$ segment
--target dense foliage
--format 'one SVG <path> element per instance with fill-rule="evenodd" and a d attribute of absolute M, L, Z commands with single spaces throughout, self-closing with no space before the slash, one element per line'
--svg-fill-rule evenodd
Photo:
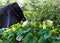
<path fill-rule="evenodd" d="M 28 26 L 22 27 L 22 23 L 24 23 L 22 21 L 19 23 L 13 25 L 8 29 L 9 28 L 4 28 L 0 29 L 0 43 L 60 43 L 60 8 L 59 4 L 58 6 L 53 2 L 49 1 L 45 1 L 33 0 L 26 0 L 26 1 L 23 5 L 23 7 L 21 7 L 23 11 L 25 16 L 29 22 L 27 25 Z M 52 23 L 50 22 L 53 21 Z"/>
<path fill-rule="evenodd" d="M 10 29 L 8 29 L 4 28 L 0 29 L 0 43 L 19 43 L 18 41 L 20 41 L 20 43 L 42 43 L 46 42 L 44 43 L 56 43 L 54 42 L 59 43 L 60 43 L 60 33 L 59 35 L 60 31 L 59 28 L 54 28 L 53 24 L 50 24 L 48 21 L 48 24 L 46 24 L 38 22 L 29 22 L 27 26 L 26 27 L 22 27 L 21 24 L 23 23 L 18 23 L 11 26 Z M 18 37 L 20 38 L 17 38 Z"/>
<path fill-rule="evenodd" d="M 60 8 L 58 4 L 57 6 L 54 2 L 42 1 L 43 2 L 39 1 L 35 0 L 37 1 L 32 0 L 34 1 L 29 1 L 27 4 L 26 2 L 22 8 L 27 19 L 31 21 L 40 21 L 41 22 L 48 19 L 49 20 L 55 21 L 54 22 L 55 27 L 60 27 Z"/>

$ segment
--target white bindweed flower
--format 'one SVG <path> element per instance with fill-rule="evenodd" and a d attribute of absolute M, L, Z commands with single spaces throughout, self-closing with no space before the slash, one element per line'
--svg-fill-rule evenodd
<path fill-rule="evenodd" d="M 53 24 L 53 21 L 50 21 L 51 24 Z"/>
<path fill-rule="evenodd" d="M 22 39 L 22 37 L 21 36 L 17 36 L 16 39 L 17 41 L 21 41 Z"/>
<path fill-rule="evenodd" d="M 51 20 L 45 20 L 46 23 L 50 22 L 48 23 L 53 24 L 53 21 Z"/>
<path fill-rule="evenodd" d="M 27 20 L 24 22 L 23 23 L 22 27 L 24 27 L 28 24 L 28 20 Z"/>

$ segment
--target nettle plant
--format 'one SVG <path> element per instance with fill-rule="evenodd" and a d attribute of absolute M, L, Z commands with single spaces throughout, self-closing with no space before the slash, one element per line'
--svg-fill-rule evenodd
<path fill-rule="evenodd" d="M 60 30 L 58 28 L 54 28 L 52 24 L 48 22 L 50 22 L 51 21 L 46 22 L 49 24 L 45 24 L 44 22 L 40 23 L 42 22 L 34 22 L 36 21 L 32 22 L 30 21 L 27 26 L 23 27 L 22 28 L 22 23 L 18 23 L 11 26 L 10 29 L 8 29 L 4 28 L 0 29 L 0 43 L 56 43 L 54 42 L 59 43 L 60 43 L 60 33 L 59 35 Z"/>

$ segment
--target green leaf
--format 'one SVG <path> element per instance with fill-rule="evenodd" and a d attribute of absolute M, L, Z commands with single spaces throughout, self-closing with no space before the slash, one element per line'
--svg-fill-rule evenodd
<path fill-rule="evenodd" d="M 7 37 L 7 39 L 11 38 L 13 34 L 11 32 Z"/>
<path fill-rule="evenodd" d="M 52 43 L 60 43 L 60 42 L 56 41 L 52 41 Z"/>
<path fill-rule="evenodd" d="M 45 40 L 51 37 L 51 34 L 44 34 L 44 38 Z"/>
<path fill-rule="evenodd" d="M 22 41 L 22 43 L 29 43 L 32 39 L 32 33 L 29 32 L 24 38 Z"/>
<path fill-rule="evenodd" d="M 27 3 L 31 0 L 26 0 L 26 4 Z"/>
<path fill-rule="evenodd" d="M 28 30 L 22 30 L 24 31 L 20 30 L 17 32 L 17 36 L 20 35 L 24 34 L 30 31 L 32 29 L 30 28 L 26 29 Z"/>
<path fill-rule="evenodd" d="M 42 35 L 47 32 L 43 29 L 39 29 L 41 30 L 37 33 L 40 35 Z"/>
<path fill-rule="evenodd" d="M 56 29 L 51 30 L 49 33 L 57 32 L 58 28 L 54 28 Z"/>
<path fill-rule="evenodd" d="M 3 43 L 9 43 L 9 40 L 5 40 L 7 39 L 3 40 Z"/>
<path fill-rule="evenodd" d="M 56 37 L 57 40 L 60 40 L 60 37 Z"/>
<path fill-rule="evenodd" d="M 0 43 L 4 43 L 3 42 L 0 38 Z"/>
<path fill-rule="evenodd" d="M 38 43 L 45 43 L 43 39 L 40 38 L 38 41 Z"/>
<path fill-rule="evenodd" d="M 17 36 L 21 35 L 22 34 L 22 30 L 20 30 L 17 32 Z"/>
<path fill-rule="evenodd" d="M 60 37 L 56 36 L 55 37 L 53 36 L 52 35 L 51 39 L 56 40 L 60 40 Z"/>
<path fill-rule="evenodd" d="M 1 29 L 0 30 L 0 35 L 2 35 L 4 31 Z"/>
<path fill-rule="evenodd" d="M 30 31 L 32 29 L 30 28 L 26 29 L 28 30 L 23 30 L 23 33 L 26 33 Z"/>
<path fill-rule="evenodd" d="M 32 43 L 36 43 L 37 41 L 37 37 L 34 36 L 32 40 Z"/>

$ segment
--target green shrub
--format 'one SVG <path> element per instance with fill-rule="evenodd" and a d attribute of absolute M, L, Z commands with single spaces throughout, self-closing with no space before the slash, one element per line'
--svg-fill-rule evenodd
<path fill-rule="evenodd" d="M 44 26 L 41 25 L 45 25 L 45 24 L 39 22 L 29 22 L 28 25 L 26 27 L 21 27 L 21 23 L 17 23 L 17 24 L 15 24 L 10 27 L 10 29 L 6 29 L 6 28 L 1 29 L 1 35 L 0 35 L 0 38 L 1 40 L 0 41 L 2 43 L 3 42 L 3 43 L 19 43 L 18 41 L 20 41 L 20 43 L 44 43 L 45 42 L 45 43 L 54 43 L 54 42 L 58 42 L 59 43 L 60 40 L 60 31 L 59 28 L 52 28 L 52 26 L 50 28 L 49 25 L 47 26 L 47 24 L 46 24 L 46 28 L 45 29 L 43 28 Z M 41 26 L 42 26 L 42 27 Z M 18 37 L 18 38 L 17 38 Z M 56 41 L 57 40 L 57 41 Z"/>
<path fill-rule="evenodd" d="M 30 0 L 32 1 L 28 1 L 27 3 L 24 3 L 24 7 L 23 5 L 22 9 L 24 12 L 25 16 L 29 21 L 28 25 L 26 27 L 22 27 L 22 24 L 23 22 L 15 24 L 10 27 L 10 29 L 8 29 L 4 28 L 0 29 L 0 43 L 56 43 L 60 43 L 60 27 L 59 29 L 60 25 L 60 19 L 59 21 L 60 17 L 60 7 L 57 6 L 57 8 L 55 7 L 55 3 L 50 3 L 52 2 L 49 3 L 46 1 L 41 2 L 36 0 Z M 50 22 L 45 23 L 45 20 L 52 20 L 54 23 L 54 25 L 49 23 Z M 19 42 L 19 41 L 20 41 L 21 42 Z"/>
<path fill-rule="evenodd" d="M 48 2 L 47 0 L 45 1 L 37 1 L 39 0 L 35 1 L 37 0 L 33 1 L 35 0 L 31 1 L 31 0 L 27 3 L 24 3 L 24 6 L 22 8 L 24 12 L 26 18 L 30 21 L 40 21 L 41 22 L 48 19 L 49 20 L 55 21 L 54 22 L 54 26 L 60 28 L 60 7 L 58 6 L 53 2 L 52 1 Z"/>

